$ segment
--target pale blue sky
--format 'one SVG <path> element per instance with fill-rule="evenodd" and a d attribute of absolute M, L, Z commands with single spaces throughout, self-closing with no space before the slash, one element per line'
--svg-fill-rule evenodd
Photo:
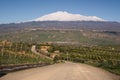
<path fill-rule="evenodd" d="M 17 22 L 21 22 L 31 20 L 41 16 L 45 14 L 47 14 L 59 11 L 66 11 L 72 13 L 90 16 L 96 16 L 104 19 L 110 21 L 116 21 L 120 22 L 120 0 L 0 0 L 0 23 L 6 23 Z"/>

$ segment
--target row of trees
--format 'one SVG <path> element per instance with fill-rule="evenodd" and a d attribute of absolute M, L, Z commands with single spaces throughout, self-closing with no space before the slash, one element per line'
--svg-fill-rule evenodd
<path fill-rule="evenodd" d="M 50 60 L 46 59 L 43 58 L 31 52 L 31 46 L 34 44 L 30 43 L 18 42 L 16 43 L 8 41 L 1 41 L 0 44 L 0 66 L 12 65 L 25 64 L 39 63 L 44 62 L 50 62 Z"/>
<path fill-rule="evenodd" d="M 51 45 L 51 47 L 49 51 L 52 52 L 55 50 L 59 50 L 61 52 L 60 55 L 55 57 L 55 60 L 64 60 L 76 62 L 85 63 L 100 67 L 107 69 L 109 69 L 109 71 L 111 71 L 115 73 L 120 74 L 120 51 L 118 47 L 120 46 L 114 46 L 116 47 L 112 46 L 113 47 L 109 46 L 92 46 L 88 47 L 84 46 L 68 45 Z"/>
<path fill-rule="evenodd" d="M 56 53 L 54 59 L 55 63 L 58 60 L 65 60 L 69 61 L 85 63 L 90 64 L 101 67 L 112 70 L 115 70 L 119 72 L 116 72 L 120 74 L 120 53 L 119 46 L 113 46 L 115 47 L 107 46 L 89 46 L 67 45 L 48 44 L 36 44 L 34 43 L 37 47 L 35 48 L 40 49 L 40 46 L 50 46 L 49 50 L 48 48 L 48 53 L 50 54 L 56 52 L 54 51 L 59 51 L 59 53 Z M 0 66 L 6 65 L 21 64 L 29 64 L 34 63 L 47 62 L 51 62 L 51 60 L 45 59 L 31 52 L 31 47 L 33 44 L 33 43 L 29 43 L 19 42 L 17 43 L 5 41 L 1 41 L 0 44 Z M 57 54 L 59 55 L 56 55 Z"/>

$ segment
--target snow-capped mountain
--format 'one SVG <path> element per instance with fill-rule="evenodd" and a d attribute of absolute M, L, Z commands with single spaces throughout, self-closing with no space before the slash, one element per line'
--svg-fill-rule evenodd
<path fill-rule="evenodd" d="M 45 15 L 33 20 L 34 21 L 106 21 L 104 19 L 94 16 L 86 16 L 78 14 L 73 14 L 63 11 L 59 11 L 57 12 Z"/>

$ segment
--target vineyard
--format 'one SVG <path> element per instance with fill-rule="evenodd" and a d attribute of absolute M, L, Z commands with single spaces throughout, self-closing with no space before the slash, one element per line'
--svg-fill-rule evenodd
<path fill-rule="evenodd" d="M 0 66 L 20 65 L 27 64 L 33 64 L 46 63 L 50 63 L 54 61 L 54 62 L 69 61 L 75 62 L 88 64 L 91 65 L 98 67 L 100 67 L 116 74 L 120 75 L 120 47 L 119 45 L 107 46 L 109 45 L 103 46 L 87 46 L 71 44 L 57 44 L 39 43 L 35 43 L 19 42 L 1 41 L 0 44 Z M 32 52 L 31 49 L 32 45 L 36 45 L 36 48 L 37 52 L 41 53 L 41 54 L 51 58 L 53 58 L 53 60 L 45 58 L 42 57 Z"/>
<path fill-rule="evenodd" d="M 46 59 L 39 56 L 31 52 L 31 48 L 32 44 L 20 42 L 16 43 L 5 41 L 1 41 L 0 44 L 0 66 L 14 65 L 29 64 L 45 63 L 47 63 L 51 62 L 51 60 Z"/>
<path fill-rule="evenodd" d="M 54 58 L 55 62 L 57 60 L 65 60 L 74 62 L 83 63 L 89 64 L 95 66 L 103 68 L 107 70 L 116 74 L 119 74 L 120 76 L 120 49 L 119 51 L 120 47 L 119 45 L 117 46 L 118 45 L 114 46 L 92 46 L 86 47 L 88 46 L 83 46 L 67 45 L 51 45 L 51 48 L 49 50 L 51 53 L 55 51 L 55 50 L 59 50 L 60 54 L 59 52 L 59 55 Z"/>

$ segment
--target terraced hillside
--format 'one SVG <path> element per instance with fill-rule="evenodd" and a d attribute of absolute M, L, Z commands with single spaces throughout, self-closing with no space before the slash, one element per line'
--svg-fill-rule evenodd
<path fill-rule="evenodd" d="M 100 44 L 104 45 L 109 44 L 120 44 L 120 23 L 118 22 L 109 22 L 89 21 L 34 21 L 32 22 L 16 23 L 4 24 L 0 24 L 0 40 L 7 40 L 15 42 L 21 42 L 19 41 L 28 42 L 43 42 L 66 43 L 73 43 L 89 45 L 96 45 Z"/>
<path fill-rule="evenodd" d="M 32 28 L 33 29 L 29 29 L 21 31 L 12 32 L 4 33 L 0 34 L 0 40 L 6 40 L 18 42 L 20 41 L 27 42 L 47 42 L 62 43 L 71 43 L 75 44 L 76 42 L 76 44 L 80 43 L 78 44 L 92 45 L 96 45 L 103 44 L 101 45 L 116 44 L 120 44 L 120 32 L 110 31 L 97 31 L 91 30 L 93 31 L 85 30 L 48 30 Z"/>

